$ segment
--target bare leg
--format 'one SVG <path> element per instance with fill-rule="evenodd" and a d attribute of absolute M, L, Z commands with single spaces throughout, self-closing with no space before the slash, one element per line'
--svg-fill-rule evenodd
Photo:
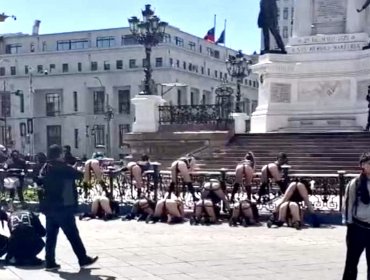
<path fill-rule="evenodd" d="M 112 215 L 112 210 L 110 206 L 110 202 L 108 198 L 105 197 L 101 197 L 100 200 L 100 204 L 106 214 L 111 215 Z"/>

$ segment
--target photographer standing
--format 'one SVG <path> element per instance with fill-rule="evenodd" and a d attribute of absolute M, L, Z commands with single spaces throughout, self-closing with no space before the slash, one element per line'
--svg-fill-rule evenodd
<path fill-rule="evenodd" d="M 63 230 L 72 247 L 74 252 L 78 259 L 80 267 L 83 268 L 96 262 L 99 257 L 91 257 L 87 256 L 85 248 L 79 234 L 76 224 L 74 215 L 78 205 L 78 197 L 75 180 L 82 179 L 83 174 L 75 169 L 64 161 L 62 157 L 62 150 L 60 146 L 56 145 L 51 145 L 48 151 L 48 162 L 40 172 L 44 193 L 42 202 L 40 205 L 46 217 L 46 244 L 45 248 L 46 252 L 46 270 L 53 270 L 61 267 L 55 261 L 55 252 L 59 227 Z"/>

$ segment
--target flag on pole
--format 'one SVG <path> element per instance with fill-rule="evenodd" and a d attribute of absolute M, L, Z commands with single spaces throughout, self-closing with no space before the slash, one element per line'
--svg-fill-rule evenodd
<path fill-rule="evenodd" d="M 215 27 L 214 27 L 210 29 L 209 29 L 207 33 L 204 37 L 204 41 L 205 40 L 212 42 L 215 42 Z"/>
<path fill-rule="evenodd" d="M 216 42 L 216 44 L 225 44 L 225 30 L 223 30 L 218 39 Z"/>

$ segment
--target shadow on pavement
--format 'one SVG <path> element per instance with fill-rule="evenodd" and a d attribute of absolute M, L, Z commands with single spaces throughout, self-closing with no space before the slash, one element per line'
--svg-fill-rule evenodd
<path fill-rule="evenodd" d="M 91 275 L 91 273 L 94 269 L 98 269 L 96 268 L 90 268 L 86 269 L 82 269 L 78 272 L 77 273 L 69 272 L 57 271 L 53 271 L 53 273 L 58 274 L 60 274 L 59 275 L 61 279 L 72 280 L 115 280 L 116 278 L 117 277 L 106 275 Z"/>

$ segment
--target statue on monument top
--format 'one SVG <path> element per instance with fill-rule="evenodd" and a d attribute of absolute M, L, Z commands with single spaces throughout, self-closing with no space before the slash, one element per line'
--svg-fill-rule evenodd
<path fill-rule="evenodd" d="M 260 53 L 262 54 L 270 52 L 270 38 L 269 34 L 270 30 L 274 37 L 276 42 L 282 53 L 286 53 L 285 47 L 282 39 L 279 33 L 278 28 L 278 9 L 277 5 L 276 0 L 260 0 L 260 11 L 258 19 L 258 27 L 262 29 L 263 33 L 264 41 L 264 50 Z"/>
<path fill-rule="evenodd" d="M 362 7 L 361 9 L 357 9 L 357 13 L 358 11 L 359 13 L 366 9 L 370 4 L 370 0 L 366 0 L 366 1 Z"/>

